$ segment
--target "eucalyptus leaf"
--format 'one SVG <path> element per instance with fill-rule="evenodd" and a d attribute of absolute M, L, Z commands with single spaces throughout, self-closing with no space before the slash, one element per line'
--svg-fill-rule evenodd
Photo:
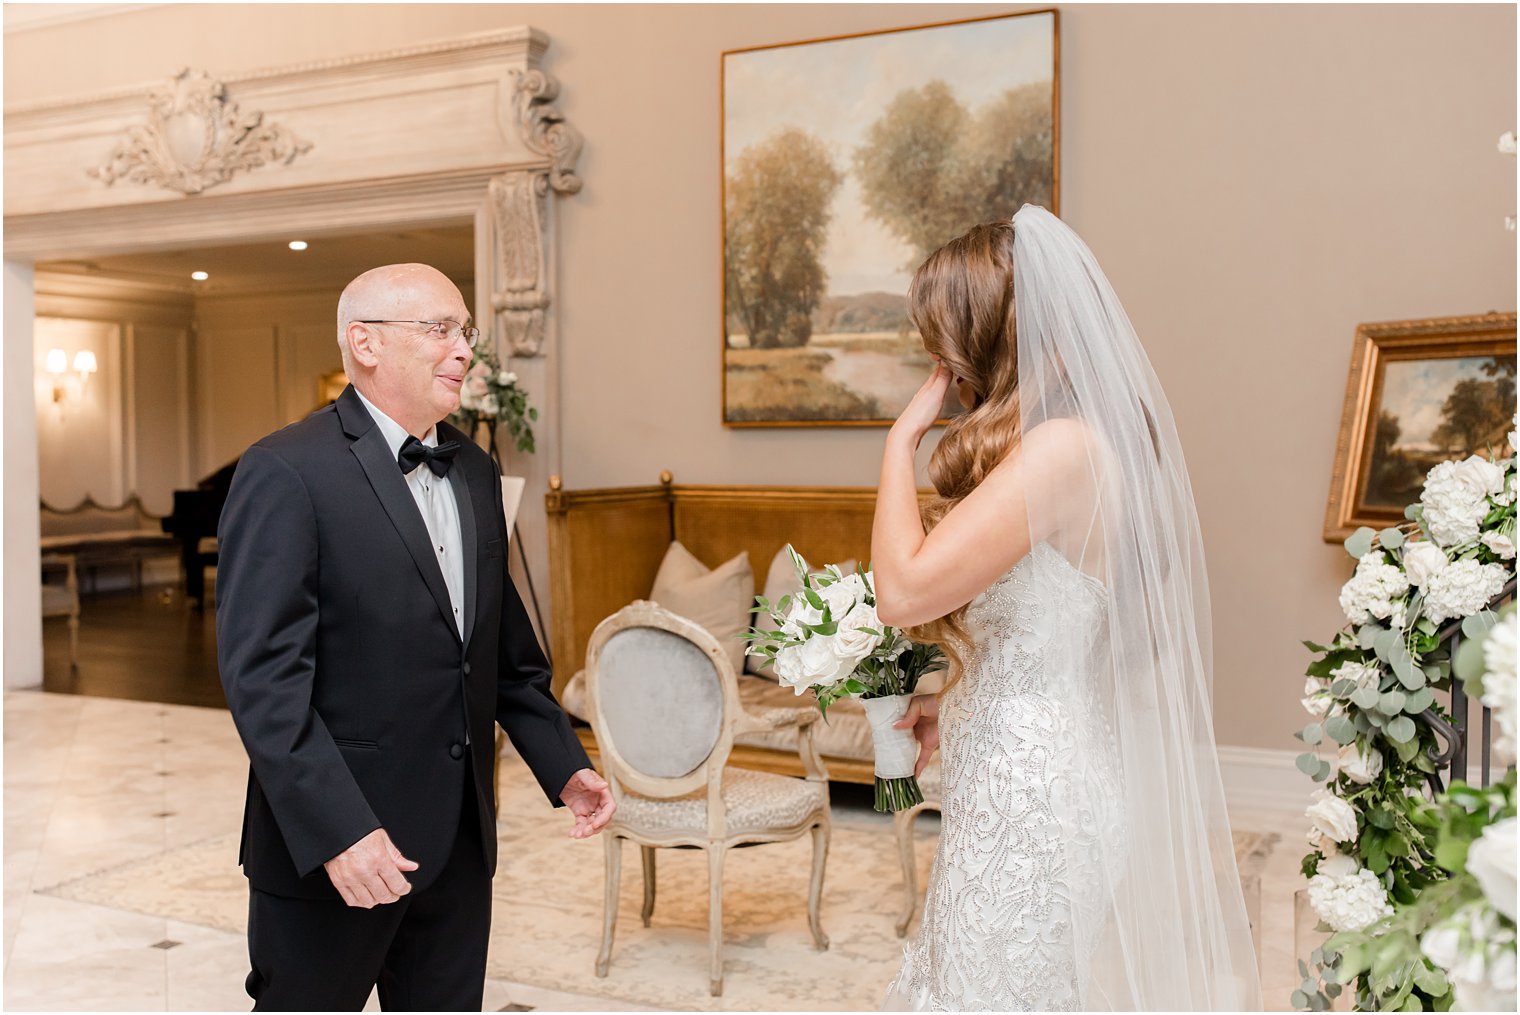
<path fill-rule="evenodd" d="M 1430 707 L 1434 701 L 1432 692 L 1427 688 L 1423 687 L 1406 696 L 1404 711 L 1409 714 L 1413 715 L 1421 713 Z"/>
<path fill-rule="evenodd" d="M 1490 610 L 1485 609 L 1462 620 L 1461 629 L 1464 636 L 1469 639 L 1482 639 L 1497 622 L 1497 616 Z"/>
<path fill-rule="evenodd" d="M 1376 708 L 1381 698 L 1380 692 L 1374 687 L 1358 688 L 1351 696 L 1351 701 L 1360 708 L 1369 710 Z"/>
<path fill-rule="evenodd" d="M 1378 541 L 1384 548 L 1392 550 L 1400 548 L 1405 540 L 1404 534 L 1397 528 L 1390 527 L 1382 530 L 1378 533 Z"/>
<path fill-rule="evenodd" d="M 1406 695 L 1398 691 L 1390 691 L 1381 695 L 1377 709 L 1387 715 L 1392 716 L 1403 712 L 1407 699 Z"/>
<path fill-rule="evenodd" d="M 1453 663 L 1453 669 L 1457 676 L 1466 683 L 1479 679 L 1484 673 L 1483 643 L 1482 639 L 1470 637 L 1460 645 Z"/>
<path fill-rule="evenodd" d="M 1400 715 L 1387 723 L 1384 732 L 1387 737 L 1397 743 L 1404 743 L 1412 740 L 1415 736 L 1417 731 L 1413 720 L 1406 715 Z"/>
<path fill-rule="evenodd" d="M 1296 767 L 1306 775 L 1313 777 L 1318 772 L 1320 765 L 1320 760 L 1313 752 L 1306 752 L 1298 755 L 1295 760 Z"/>
<path fill-rule="evenodd" d="M 1381 629 L 1378 625 L 1369 622 L 1360 626 L 1357 632 L 1358 645 L 1364 650 L 1373 650 L 1376 635 Z"/>
<path fill-rule="evenodd" d="M 1394 670 L 1400 684 L 1410 691 L 1417 691 L 1425 687 L 1427 680 L 1427 673 L 1419 667 L 1414 666 L 1411 660 L 1407 665 L 1394 664 Z"/>
<path fill-rule="evenodd" d="M 1332 773 L 1333 769 L 1330 763 L 1326 761 L 1321 761 L 1319 771 L 1314 774 L 1313 779 L 1317 782 L 1323 782 L 1327 780 Z"/>
<path fill-rule="evenodd" d="M 1325 732 L 1337 743 L 1341 745 L 1349 744 L 1357 738 L 1357 731 L 1355 725 L 1349 720 L 1342 716 L 1337 716 L 1329 719 L 1325 724 Z"/>
<path fill-rule="evenodd" d="M 1294 990 L 1290 997 L 1290 1002 L 1295 1010 L 1307 1009 L 1309 1004 L 1309 999 L 1301 990 Z"/>
<path fill-rule="evenodd" d="M 1320 743 L 1323 738 L 1323 731 L 1321 726 L 1318 722 L 1308 724 L 1301 732 L 1300 737 L 1306 744 L 1313 745 Z"/>
<path fill-rule="evenodd" d="M 1390 662 L 1396 645 L 1400 643 L 1399 633 L 1387 628 L 1378 628 L 1373 637 L 1373 650 L 1378 657 L 1385 662 Z"/>
<path fill-rule="evenodd" d="M 1333 681 L 1330 687 L 1330 693 L 1334 696 L 1340 698 L 1346 698 L 1356 689 L 1356 685 L 1354 681 L 1344 678 Z"/>
<path fill-rule="evenodd" d="M 1360 559 L 1371 549 L 1373 540 L 1376 534 L 1370 527 L 1363 526 L 1358 528 L 1351 536 L 1346 539 L 1344 544 L 1347 551 L 1352 557 Z"/>

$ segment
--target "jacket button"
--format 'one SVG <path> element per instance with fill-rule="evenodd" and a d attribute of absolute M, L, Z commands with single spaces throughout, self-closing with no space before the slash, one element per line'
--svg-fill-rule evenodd
<path fill-rule="evenodd" d="M 468 676 L 471 672 L 471 664 L 468 662 L 463 662 L 463 673 Z"/>
<path fill-rule="evenodd" d="M 462 758 L 464 753 L 464 749 L 462 745 L 458 743 L 455 743 L 450 746 L 449 751 L 451 758 L 458 760 Z"/>

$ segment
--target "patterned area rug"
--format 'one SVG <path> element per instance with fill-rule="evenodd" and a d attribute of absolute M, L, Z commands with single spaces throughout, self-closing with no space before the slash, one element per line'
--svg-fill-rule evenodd
<path fill-rule="evenodd" d="M 821 915 L 831 949 L 816 953 L 806 926 L 805 903 L 811 846 L 807 840 L 730 851 L 725 880 L 725 993 L 720 999 L 707 994 L 707 866 L 702 850 L 658 851 L 658 895 L 651 928 L 641 924 L 642 878 L 638 850 L 625 845 L 619 915 L 609 976 L 593 975 L 602 924 L 604 853 L 601 841 L 572 842 L 562 813 L 551 814 L 525 770 L 504 761 L 500 856 L 488 974 L 495 978 L 677 1010 L 876 1010 L 902 952 L 893 927 L 902 902 L 901 876 L 889 820 L 866 812 L 837 809 Z M 47 894 L 242 933 L 246 930 L 247 887 L 235 863 L 238 835 L 211 838 L 42 890 Z M 1235 847 L 1248 883 L 1277 836 L 1236 832 Z M 916 823 L 921 886 L 927 878 L 938 821 L 928 815 Z"/>

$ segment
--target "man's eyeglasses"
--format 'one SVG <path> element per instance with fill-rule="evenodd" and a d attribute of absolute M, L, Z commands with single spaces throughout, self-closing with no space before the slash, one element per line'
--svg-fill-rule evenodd
<path fill-rule="evenodd" d="M 429 337 L 450 342 L 457 341 L 462 337 L 471 349 L 475 348 L 479 338 L 480 332 L 478 328 L 471 326 L 466 326 L 450 321 L 398 320 L 361 320 L 353 323 L 378 324 L 395 324 L 408 323 L 428 326 L 426 333 Z"/>

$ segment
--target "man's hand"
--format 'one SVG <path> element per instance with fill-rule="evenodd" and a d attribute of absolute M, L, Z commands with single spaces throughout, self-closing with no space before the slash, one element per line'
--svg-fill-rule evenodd
<path fill-rule="evenodd" d="M 575 816 L 575 823 L 569 834 L 571 838 L 578 839 L 588 838 L 601 830 L 612 818 L 616 808 L 609 784 L 591 768 L 578 770 L 568 782 L 560 794 L 560 798 Z"/>
<path fill-rule="evenodd" d="M 324 864 L 330 879 L 347 905 L 366 909 L 397 901 L 411 891 L 411 885 L 402 872 L 417 871 L 418 864 L 404 857 L 392 842 L 384 829 L 376 829 Z"/>
<path fill-rule="evenodd" d="M 903 718 L 894 723 L 895 728 L 907 729 L 912 728 L 920 748 L 914 774 L 916 778 L 921 775 L 939 745 L 938 715 L 939 711 L 939 701 L 937 695 L 916 695 L 911 699 L 908 709 Z"/>

